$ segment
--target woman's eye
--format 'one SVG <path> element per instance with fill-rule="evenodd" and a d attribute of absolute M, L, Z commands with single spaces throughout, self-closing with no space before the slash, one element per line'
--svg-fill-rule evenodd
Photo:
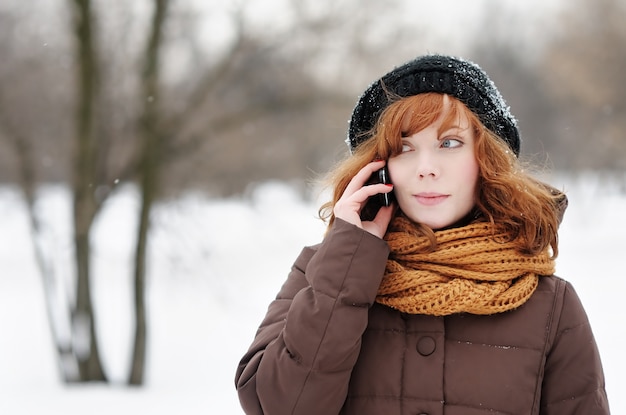
<path fill-rule="evenodd" d="M 402 153 L 406 152 L 411 151 L 411 147 L 407 144 L 403 144 L 402 147 L 401 151 Z"/>
<path fill-rule="evenodd" d="M 451 138 L 446 138 L 442 140 L 441 141 L 441 147 L 444 148 L 455 148 L 460 146 L 463 145 L 463 142 L 457 139 Z"/>

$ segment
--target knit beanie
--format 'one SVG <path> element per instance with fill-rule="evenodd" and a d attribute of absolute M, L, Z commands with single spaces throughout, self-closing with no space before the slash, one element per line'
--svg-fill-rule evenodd
<path fill-rule="evenodd" d="M 487 128 L 505 141 L 518 157 L 520 152 L 520 137 L 516 121 L 495 85 L 484 71 L 475 63 L 451 56 L 433 55 L 422 56 L 394 69 L 369 86 L 359 99 L 353 111 L 349 126 L 347 142 L 352 152 L 363 142 L 371 137 L 371 133 L 381 113 L 392 101 L 390 97 L 394 96 L 406 97 L 429 92 L 443 93 L 456 98 L 465 104 L 480 120 Z"/>

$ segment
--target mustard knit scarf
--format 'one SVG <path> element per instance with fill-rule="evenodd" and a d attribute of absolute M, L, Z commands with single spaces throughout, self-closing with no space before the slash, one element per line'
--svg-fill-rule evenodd
<path fill-rule="evenodd" d="M 471 224 L 463 227 L 435 232 L 438 248 L 432 252 L 425 252 L 424 248 L 431 244 L 426 236 L 416 236 L 412 222 L 406 217 L 400 216 L 395 218 L 385 238 L 391 250 L 383 279 L 375 301 L 406 313 L 442 316 L 461 312 L 483 315 L 498 313 L 516 308 L 528 300 L 537 287 L 539 275 L 552 275 L 554 271 L 554 261 L 550 256 L 548 250 L 536 256 L 523 255 L 517 251 L 505 232 L 496 226 L 485 222 Z"/>

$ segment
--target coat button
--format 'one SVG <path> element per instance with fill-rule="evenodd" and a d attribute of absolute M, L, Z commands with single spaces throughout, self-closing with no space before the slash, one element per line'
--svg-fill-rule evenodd
<path fill-rule="evenodd" d="M 419 339 L 416 347 L 418 352 L 423 356 L 428 356 L 434 352 L 436 348 L 436 343 L 433 338 L 428 336 L 424 336 Z"/>

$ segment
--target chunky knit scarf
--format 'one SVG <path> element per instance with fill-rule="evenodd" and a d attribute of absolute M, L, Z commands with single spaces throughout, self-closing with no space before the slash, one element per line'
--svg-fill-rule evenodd
<path fill-rule="evenodd" d="M 551 275 L 554 271 L 554 262 L 547 250 L 536 256 L 523 255 L 517 251 L 504 230 L 489 223 L 474 223 L 466 226 L 435 232 L 437 247 L 435 251 L 429 252 L 423 248 L 430 246 L 430 240 L 424 236 L 416 236 L 412 222 L 406 217 L 400 216 L 395 218 L 386 237 L 391 250 L 383 279 L 375 301 L 406 313 L 442 316 L 461 312 L 483 315 L 498 313 L 513 309 L 527 301 L 537 287 L 539 275 Z"/>

